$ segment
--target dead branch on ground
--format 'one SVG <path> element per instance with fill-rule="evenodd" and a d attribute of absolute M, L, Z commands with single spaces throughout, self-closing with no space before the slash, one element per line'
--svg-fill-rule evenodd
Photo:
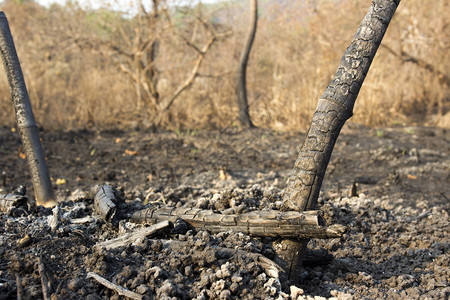
<path fill-rule="evenodd" d="M 111 249 L 132 244 L 134 242 L 138 239 L 144 237 L 149 237 L 156 234 L 166 230 L 170 225 L 169 221 L 162 221 L 162 222 L 140 230 L 133 232 L 125 234 L 117 238 L 98 243 L 95 246 L 95 248 L 100 248 Z"/>
<path fill-rule="evenodd" d="M 46 273 L 45 271 L 45 267 L 44 265 L 41 257 L 39 257 L 38 260 L 38 268 L 41 280 L 42 290 L 44 300 L 46 300 L 50 299 L 50 294 L 51 286 Z"/>
<path fill-rule="evenodd" d="M 272 210 L 262 211 L 257 211 L 236 215 L 225 215 L 208 210 L 204 210 L 193 208 L 178 208 L 164 207 L 159 209 L 153 208 L 149 208 L 135 212 L 131 217 L 131 221 L 138 223 L 148 223 L 153 224 L 165 220 L 175 222 L 177 218 L 181 218 L 197 230 L 207 230 L 213 233 L 232 231 L 241 232 L 252 236 L 267 237 L 278 237 L 298 239 L 301 238 L 333 238 L 340 237 L 345 231 L 345 226 L 340 225 L 326 226 L 320 211 L 312 211 L 298 212 L 294 211 L 284 212 Z"/>
<path fill-rule="evenodd" d="M 138 294 L 127 289 L 123 287 L 113 283 L 109 281 L 103 277 L 93 272 L 89 272 L 86 278 L 92 278 L 96 280 L 97 282 L 110 289 L 115 291 L 120 295 L 127 297 L 131 299 L 141 300 L 143 297 L 143 295 Z"/>

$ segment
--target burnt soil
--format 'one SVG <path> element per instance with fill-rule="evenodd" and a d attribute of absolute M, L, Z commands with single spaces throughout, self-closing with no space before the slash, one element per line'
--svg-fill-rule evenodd
<path fill-rule="evenodd" d="M 450 185 L 450 131 L 441 128 L 407 127 L 373 129 L 347 124 L 338 140 L 324 181 L 318 208 L 323 211 L 327 224 L 344 224 L 349 230 L 340 238 L 325 240 L 309 240 L 307 259 L 295 281 L 288 282 L 271 273 L 267 274 L 259 262 L 249 257 L 220 256 L 210 249 L 222 247 L 262 254 L 271 259 L 274 255 L 270 238 L 254 238 L 241 233 L 228 232 L 217 234 L 187 229 L 164 232 L 155 237 L 140 239 L 130 245 L 111 250 L 93 248 L 95 244 L 142 227 L 127 221 L 132 211 L 148 206 L 194 207 L 214 210 L 225 214 L 267 209 L 279 209 L 289 174 L 304 136 L 301 132 L 281 133 L 263 129 L 247 130 L 230 129 L 210 132 L 196 131 L 175 132 L 129 131 L 112 131 L 40 132 L 54 186 L 60 202 L 61 222 L 51 228 L 52 210 L 32 206 L 33 193 L 29 170 L 23 154 L 19 134 L 8 128 L 0 128 L 0 187 L 3 193 L 10 193 L 22 185 L 27 187 L 29 205 L 0 214 L 0 299 L 15 299 L 20 288 L 24 299 L 42 299 L 41 272 L 49 278 L 51 299 L 120 299 L 117 293 L 86 276 L 88 272 L 94 272 L 119 285 L 144 296 L 144 299 L 324 299 L 447 299 L 450 295 L 450 239 L 449 235 Z M 118 229 L 106 223 L 94 211 L 92 198 L 88 192 L 94 185 L 107 183 L 116 186 L 125 201 L 119 206 L 120 221 Z M 166 240 L 182 241 L 186 246 L 173 248 L 167 245 Z M 89 216 L 84 223 L 74 224 L 70 221 Z M 39 272 L 38 257 L 46 270 Z"/>

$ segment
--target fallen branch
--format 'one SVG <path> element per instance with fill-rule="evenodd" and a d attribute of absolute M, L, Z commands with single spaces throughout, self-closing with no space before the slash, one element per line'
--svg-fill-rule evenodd
<path fill-rule="evenodd" d="M 181 218 L 197 230 L 207 230 L 213 233 L 225 232 L 230 230 L 244 233 L 252 236 L 293 238 L 297 239 L 302 238 L 333 238 L 340 237 L 345 231 L 345 226 L 341 225 L 324 226 L 325 223 L 320 211 L 311 211 L 299 212 L 293 211 L 285 212 L 272 210 L 262 211 L 255 211 L 238 215 L 224 215 L 208 210 L 203 210 L 192 208 L 176 208 L 164 207 L 159 209 L 153 208 L 149 208 L 135 212 L 131 218 L 131 222 L 153 224 L 164 220 L 168 220 L 174 223 L 177 218 Z"/>
<path fill-rule="evenodd" d="M 143 295 L 138 294 L 118 285 L 111 282 L 99 275 L 93 272 L 89 272 L 87 275 L 87 278 L 92 278 L 96 280 L 97 282 L 110 289 L 115 291 L 120 295 L 133 299 L 141 300 L 143 297 Z"/>
<path fill-rule="evenodd" d="M 43 299 L 46 300 L 50 299 L 49 293 L 50 291 L 50 286 L 47 275 L 45 272 L 45 268 L 41 257 L 39 257 L 38 260 L 38 268 L 40 275 L 41 279 L 42 291 L 43 295 Z"/>
<path fill-rule="evenodd" d="M 23 290 L 20 276 L 18 272 L 15 272 L 16 284 L 17 296 L 17 300 L 22 300 L 23 298 Z"/>
<path fill-rule="evenodd" d="M 96 244 L 94 247 L 99 248 L 103 248 L 109 249 L 116 248 L 127 245 L 131 244 L 139 238 L 151 236 L 156 234 L 167 229 L 170 225 L 169 221 L 164 221 L 159 223 L 143 229 L 133 232 L 125 234 L 123 236 Z"/>

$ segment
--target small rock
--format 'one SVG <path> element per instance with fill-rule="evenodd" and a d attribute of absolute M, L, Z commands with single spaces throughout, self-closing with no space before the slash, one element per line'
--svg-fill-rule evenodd
<path fill-rule="evenodd" d="M 296 299 L 304 294 L 304 290 L 293 285 L 291 286 L 290 287 L 290 293 L 291 299 Z"/>
<path fill-rule="evenodd" d="M 203 197 L 198 199 L 196 204 L 195 207 L 198 208 L 203 209 L 207 209 L 209 205 L 209 203 L 210 201 L 206 198 Z"/>
<path fill-rule="evenodd" d="M 215 292 L 216 294 L 220 294 L 220 292 L 224 290 L 226 285 L 226 284 L 225 280 L 221 279 L 221 280 L 216 281 L 212 283 L 211 290 Z"/>
<path fill-rule="evenodd" d="M 157 290 L 157 292 L 158 298 L 162 298 L 162 296 L 173 296 L 177 294 L 178 286 L 171 281 L 169 280 L 165 280 L 162 284 Z"/>
<path fill-rule="evenodd" d="M 77 278 L 75 278 L 73 279 L 69 282 L 67 286 L 71 291 L 75 291 L 79 289 L 83 283 L 81 279 Z"/>
<path fill-rule="evenodd" d="M 142 295 L 147 294 L 149 294 L 150 290 L 150 288 L 146 285 L 142 285 L 144 284 L 137 286 L 136 288 L 136 292 Z"/>
<path fill-rule="evenodd" d="M 184 272 L 185 276 L 189 277 L 193 274 L 193 270 L 192 266 L 186 266 L 184 270 Z"/>
<path fill-rule="evenodd" d="M 226 289 L 224 290 L 221 292 L 220 291 L 219 299 L 222 300 L 226 300 L 231 299 L 231 294 L 230 290 Z"/>
<path fill-rule="evenodd" d="M 153 267 L 147 270 L 147 273 L 151 275 L 153 275 L 153 276 L 155 279 L 160 278 L 164 275 L 164 272 L 160 267 L 156 266 L 154 267 Z"/>

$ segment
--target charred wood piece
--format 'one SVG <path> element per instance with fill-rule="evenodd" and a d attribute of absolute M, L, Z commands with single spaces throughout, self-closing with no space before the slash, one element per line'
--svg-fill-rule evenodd
<path fill-rule="evenodd" d="M 59 205 L 58 205 L 54 207 L 52 211 L 53 214 L 52 215 L 48 220 L 48 224 L 51 229 L 51 232 L 56 232 L 56 231 L 58 227 L 61 223 L 61 209 Z"/>
<path fill-rule="evenodd" d="M 92 278 L 96 280 L 97 282 L 110 289 L 115 291 L 120 295 L 124 296 L 130 299 L 140 300 L 143 299 L 143 295 L 138 294 L 116 284 L 93 272 L 89 272 L 87 275 L 87 278 Z"/>
<path fill-rule="evenodd" d="M 164 221 L 159 223 L 143 229 L 133 232 L 125 234 L 117 238 L 98 243 L 95 246 L 95 248 L 105 248 L 108 250 L 113 248 L 117 248 L 123 246 L 130 245 L 138 239 L 144 237 L 148 237 L 156 234 L 166 230 L 171 227 L 170 221 Z"/>
<path fill-rule="evenodd" d="M 91 191 L 93 195 L 95 211 L 99 214 L 106 223 L 110 223 L 114 226 L 118 226 L 117 213 L 117 207 L 123 200 L 120 196 L 117 190 L 113 187 L 109 185 L 95 185 Z"/>
<path fill-rule="evenodd" d="M 26 234 L 25 236 L 18 241 L 17 241 L 16 245 L 17 243 L 17 248 L 23 248 L 31 244 L 32 240 L 29 234 Z"/>
<path fill-rule="evenodd" d="M 48 277 L 46 273 L 44 264 L 41 257 L 39 257 L 38 260 L 38 270 L 41 278 L 41 282 L 42 288 L 43 299 L 46 300 L 50 299 L 51 285 L 49 281 Z"/>
<path fill-rule="evenodd" d="M 14 194 L 0 194 L 0 210 L 1 212 L 5 212 L 9 214 L 15 208 L 22 207 L 26 207 L 28 199 L 24 195 Z"/>
<path fill-rule="evenodd" d="M 18 272 L 15 272 L 16 283 L 17 295 L 17 300 L 23 300 L 23 292 L 22 281 Z"/>
<path fill-rule="evenodd" d="M 174 222 L 180 217 L 191 226 L 198 230 L 207 230 L 213 233 L 229 231 L 235 231 L 254 236 L 267 237 L 279 237 L 296 239 L 305 238 L 333 238 L 340 237 L 345 231 L 345 226 L 340 225 L 326 226 L 324 220 L 320 211 L 313 211 L 297 212 L 293 211 L 285 212 L 272 210 L 262 211 L 255 211 L 238 215 L 225 215 L 208 210 L 204 210 L 192 208 L 175 208 L 166 207 L 162 208 L 149 208 L 135 212 L 131 218 L 131 222 L 153 224 L 166 220 Z"/>

